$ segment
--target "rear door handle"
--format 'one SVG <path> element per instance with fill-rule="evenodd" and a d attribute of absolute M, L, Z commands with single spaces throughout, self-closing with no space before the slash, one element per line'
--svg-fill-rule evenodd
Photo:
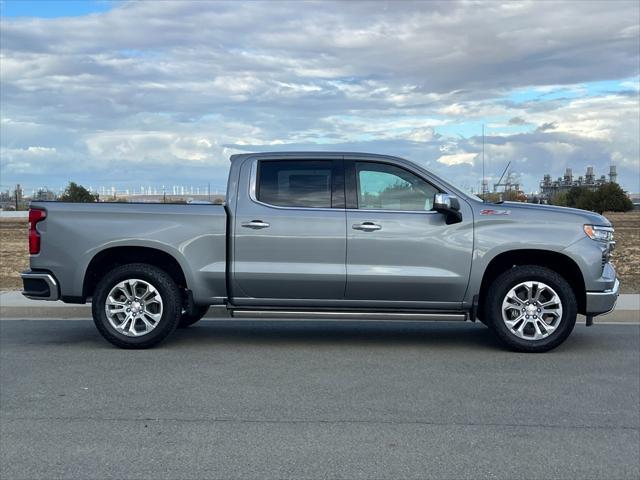
<path fill-rule="evenodd" d="M 376 224 L 372 222 L 363 222 L 359 224 L 354 224 L 353 223 L 352 228 L 356 230 L 369 231 L 373 231 L 380 230 L 382 229 L 381 225 Z"/>
<path fill-rule="evenodd" d="M 241 225 L 242 227 L 254 229 L 260 229 L 267 228 L 271 225 L 270 224 L 261 220 L 254 220 L 247 222 L 243 222 Z"/>

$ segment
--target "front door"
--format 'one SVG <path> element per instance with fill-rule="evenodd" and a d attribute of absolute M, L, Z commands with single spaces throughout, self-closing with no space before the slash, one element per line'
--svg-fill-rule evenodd
<path fill-rule="evenodd" d="M 343 163 L 341 159 L 292 159 L 254 160 L 242 166 L 241 178 L 249 180 L 249 185 L 241 181 L 239 189 L 248 188 L 248 192 L 240 192 L 234 218 L 233 287 L 234 303 L 239 304 L 276 304 L 305 305 L 304 301 L 323 299 L 342 300 L 344 296 L 346 277 L 346 232 L 344 198 Z M 251 169 L 250 175 L 244 168 Z"/>
<path fill-rule="evenodd" d="M 356 161 L 345 161 L 347 188 L 347 285 L 345 299 L 350 300 L 363 300 L 373 302 L 399 302 L 405 306 L 442 308 L 458 306 L 464 297 L 470 272 L 473 241 L 473 224 L 470 209 L 463 200 L 459 203 L 463 206 L 463 222 L 446 226 L 444 216 L 432 210 L 434 195 L 442 191 L 415 173 L 402 166 L 384 162 Z"/>

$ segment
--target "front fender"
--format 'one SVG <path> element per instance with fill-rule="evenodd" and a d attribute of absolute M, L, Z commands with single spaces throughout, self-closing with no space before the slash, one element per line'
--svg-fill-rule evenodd
<path fill-rule="evenodd" d="M 572 260 L 579 268 L 584 278 L 586 284 L 593 271 L 593 256 L 584 257 L 584 253 L 580 248 L 572 249 L 567 249 L 567 245 L 578 245 L 584 234 L 581 224 L 572 219 L 568 221 L 564 216 L 550 215 L 546 219 L 528 212 L 516 210 L 510 215 L 496 217 L 477 215 L 478 220 L 474 232 L 474 250 L 469 287 L 465 296 L 465 304 L 470 307 L 474 296 L 479 294 L 485 272 L 492 261 L 501 254 L 513 251 L 528 251 L 530 256 L 530 263 L 535 265 L 537 261 L 534 251 L 551 252 L 563 255 Z M 524 261 L 529 262 L 528 258 Z"/>

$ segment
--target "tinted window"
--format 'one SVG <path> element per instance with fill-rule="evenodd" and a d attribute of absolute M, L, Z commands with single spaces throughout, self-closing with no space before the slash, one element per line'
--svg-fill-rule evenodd
<path fill-rule="evenodd" d="M 398 210 L 415 211 L 432 210 L 434 195 L 440 191 L 419 177 L 406 170 L 392 165 L 378 163 L 356 162 L 356 173 L 358 188 L 358 208 L 365 209 Z"/>
<path fill-rule="evenodd" d="M 258 200 L 272 205 L 294 207 L 331 208 L 332 161 L 260 161 L 258 175 L 257 196 Z"/>

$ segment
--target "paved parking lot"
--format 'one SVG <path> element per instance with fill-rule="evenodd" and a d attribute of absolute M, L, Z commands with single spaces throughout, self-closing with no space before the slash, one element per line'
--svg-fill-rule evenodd
<path fill-rule="evenodd" d="M 483 326 L 473 324 L 206 321 L 176 335 L 156 350 L 120 351 L 105 343 L 88 320 L 0 320 L 0 478 L 389 478 L 639 478 L 640 470 L 640 325 L 578 325 L 572 337 L 556 351 L 541 355 L 516 354 L 502 350 Z"/>

